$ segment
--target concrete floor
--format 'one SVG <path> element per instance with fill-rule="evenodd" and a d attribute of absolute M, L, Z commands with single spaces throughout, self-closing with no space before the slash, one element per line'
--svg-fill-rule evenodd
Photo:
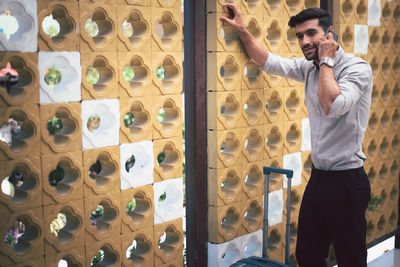
<path fill-rule="evenodd" d="M 400 249 L 392 249 L 374 260 L 368 263 L 368 267 L 400 267 Z"/>

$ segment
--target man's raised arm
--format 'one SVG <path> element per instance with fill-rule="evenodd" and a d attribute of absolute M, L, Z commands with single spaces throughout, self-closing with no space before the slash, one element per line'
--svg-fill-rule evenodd
<path fill-rule="evenodd" d="M 244 25 L 240 11 L 236 5 L 227 2 L 224 6 L 231 10 L 233 14 L 233 18 L 231 19 L 227 17 L 221 17 L 221 21 L 222 21 L 233 27 L 237 32 L 247 53 L 252 60 L 259 66 L 263 66 L 268 56 L 268 50 L 259 43 L 257 41 L 251 34 Z"/>

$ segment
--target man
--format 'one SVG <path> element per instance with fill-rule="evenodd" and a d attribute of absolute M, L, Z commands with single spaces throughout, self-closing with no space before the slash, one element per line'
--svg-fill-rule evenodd
<path fill-rule="evenodd" d="M 362 166 L 366 159 L 361 147 L 368 120 L 373 81 L 371 68 L 368 63 L 361 59 L 345 53 L 338 45 L 329 31 L 333 31 L 332 19 L 326 11 L 318 8 L 307 9 L 290 18 L 289 25 L 294 29 L 305 58 L 286 59 L 270 53 L 254 39 L 243 23 L 239 9 L 233 4 L 224 5 L 232 12 L 233 18 L 221 17 L 222 21 L 232 26 L 237 32 L 249 56 L 267 73 L 278 75 L 297 80 L 305 83 L 305 94 L 311 129 L 312 157 L 313 165 L 311 176 L 304 193 L 298 220 L 298 230 L 296 250 L 296 257 L 301 267 L 315 267 L 326 266 L 325 259 L 328 255 L 330 244 L 333 243 L 339 267 L 366 267 L 366 226 L 365 213 L 370 196 L 370 187 L 368 178 Z"/>

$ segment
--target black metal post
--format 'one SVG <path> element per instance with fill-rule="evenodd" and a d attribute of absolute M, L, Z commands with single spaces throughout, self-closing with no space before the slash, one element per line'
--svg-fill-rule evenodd
<path fill-rule="evenodd" d="M 184 1 L 184 81 L 185 103 L 185 139 L 186 183 L 186 233 L 187 255 L 187 266 L 192 267 L 202 267 L 207 266 L 207 143 L 206 120 L 206 7 L 205 0 L 197 1 Z"/>

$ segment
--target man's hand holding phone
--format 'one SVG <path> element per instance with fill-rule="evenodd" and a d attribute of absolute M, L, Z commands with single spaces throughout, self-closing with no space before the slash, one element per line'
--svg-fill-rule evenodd
<path fill-rule="evenodd" d="M 337 41 L 338 37 L 336 33 L 333 32 L 331 28 L 328 28 L 326 32 L 324 37 L 322 37 L 318 44 L 318 54 L 319 60 L 321 60 L 327 57 L 334 58 L 336 54 L 338 47 Z"/>

